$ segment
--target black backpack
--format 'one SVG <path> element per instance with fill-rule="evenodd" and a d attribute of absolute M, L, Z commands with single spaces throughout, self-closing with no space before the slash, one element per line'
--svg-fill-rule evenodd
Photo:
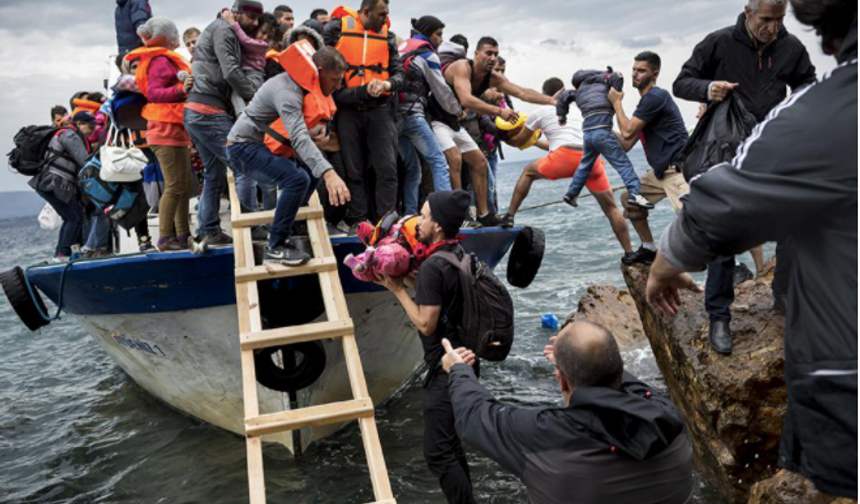
<path fill-rule="evenodd" d="M 459 273 L 464 305 L 462 327 L 458 328 L 463 344 L 480 358 L 490 361 L 503 361 L 509 354 L 514 340 L 513 303 L 511 297 L 506 288 L 495 275 L 489 266 L 472 254 L 464 253 L 461 260 L 454 252 L 440 251 L 433 255 L 438 256 L 456 267 Z"/>
<path fill-rule="evenodd" d="M 78 175 L 79 186 L 85 200 L 95 206 L 98 211 L 106 215 L 124 229 L 129 230 L 133 229 L 139 222 L 147 217 L 150 207 L 146 200 L 141 182 L 125 183 L 114 183 L 101 180 L 100 175 L 101 163 L 97 155 L 94 155 L 80 171 Z"/>
<path fill-rule="evenodd" d="M 734 157 L 738 148 L 751 133 L 757 122 L 754 116 L 746 110 L 741 100 L 736 93 L 730 93 L 723 102 L 709 106 L 682 150 L 678 161 L 678 165 L 682 172 L 687 182 L 716 165 L 725 162 L 730 162 Z"/>
<path fill-rule="evenodd" d="M 55 151 L 52 156 L 48 156 L 49 144 L 61 129 L 54 126 L 28 126 L 21 129 L 14 137 L 15 148 L 7 154 L 9 166 L 20 174 L 33 177 L 39 174 L 45 166 L 51 163 L 60 156 L 71 160 L 69 156 Z"/>

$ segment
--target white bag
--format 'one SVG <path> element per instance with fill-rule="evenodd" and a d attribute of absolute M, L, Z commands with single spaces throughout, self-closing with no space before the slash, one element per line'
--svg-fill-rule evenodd
<path fill-rule="evenodd" d="M 101 169 L 100 174 L 100 179 L 107 182 L 124 183 L 142 180 L 142 171 L 149 162 L 143 151 L 134 146 L 125 135 L 121 135 L 116 127 L 112 125 L 108 133 L 107 142 L 100 150 Z"/>
<path fill-rule="evenodd" d="M 39 215 L 38 220 L 41 228 L 48 231 L 57 231 L 62 225 L 63 221 L 51 205 L 46 203 Z"/>

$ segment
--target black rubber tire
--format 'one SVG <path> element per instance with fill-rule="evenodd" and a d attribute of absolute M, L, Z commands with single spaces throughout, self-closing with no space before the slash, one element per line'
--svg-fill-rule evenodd
<path fill-rule="evenodd" d="M 292 393 L 308 387 L 318 380 L 326 368 L 326 352 L 321 342 L 314 341 L 279 347 L 268 348 L 255 352 L 256 380 L 263 386 L 275 391 Z M 291 362 L 295 364 L 295 354 L 301 354 L 302 358 L 298 365 L 287 366 L 283 368 L 275 364 L 272 358 L 275 352 L 283 351 L 283 362 L 286 364 Z"/>
<path fill-rule="evenodd" d="M 524 227 L 518 236 L 510 252 L 507 270 L 507 280 L 510 285 L 520 288 L 527 288 L 532 282 L 540 269 L 545 251 L 545 235 L 540 229 L 529 227 Z"/>
<path fill-rule="evenodd" d="M 17 266 L 10 270 L 0 273 L 0 282 L 9 302 L 21 320 L 29 330 L 34 332 L 50 323 L 42 317 L 36 307 L 37 302 L 43 313 L 47 313 L 47 309 L 38 291 L 34 288 L 35 301 L 31 296 L 25 282 L 24 272 L 21 268 Z"/>

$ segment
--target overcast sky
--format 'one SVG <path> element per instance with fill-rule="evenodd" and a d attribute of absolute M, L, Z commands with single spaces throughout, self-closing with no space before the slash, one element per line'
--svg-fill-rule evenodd
<path fill-rule="evenodd" d="M 706 34 L 734 23 L 747 0 L 534 0 L 503 0 L 487 1 L 437 0 L 430 2 L 391 0 L 392 29 L 403 37 L 409 34 L 409 19 L 432 13 L 446 23 L 445 37 L 461 32 L 473 43 L 487 34 L 500 40 L 502 54 L 508 61 L 508 76 L 516 83 L 538 89 L 546 78 L 558 76 L 568 84 L 573 71 L 583 68 L 602 68 L 609 64 L 629 77 L 633 56 L 643 49 L 653 50 L 663 57 L 663 70 L 657 84 L 671 90 L 671 84 L 694 47 Z M 0 154 L 11 150 L 13 136 L 21 126 L 48 123 L 51 105 L 68 105 L 69 98 L 78 90 L 103 91 L 111 54 L 116 54 L 113 0 L 1 0 L 0 13 Z M 181 30 L 193 26 L 203 29 L 230 0 L 149 0 L 155 15 L 170 17 Z M 786 27 L 805 43 L 819 72 L 834 67 L 834 61 L 821 53 L 813 34 L 799 25 L 789 13 Z M 27 190 L 27 178 L 10 172 L 0 168 L 0 191 Z M 287 1 L 301 22 L 316 7 L 334 8 L 319 1 Z M 678 101 L 689 128 L 695 123 L 696 103 Z M 631 114 L 639 97 L 626 81 L 625 109 Z M 268 0 L 263 3 L 268 11 L 279 4 Z M 525 152 L 527 158 L 537 157 L 535 153 Z M 519 105 L 528 112 L 528 105 Z"/>

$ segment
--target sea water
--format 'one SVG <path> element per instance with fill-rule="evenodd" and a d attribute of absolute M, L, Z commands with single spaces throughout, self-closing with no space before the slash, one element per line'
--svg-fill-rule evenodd
<path fill-rule="evenodd" d="M 247 502 L 245 439 L 174 411 L 137 386 L 68 316 L 37 333 L 30 333 L 17 318 L 4 296 L 0 296 L 0 503 L 191 503 L 210 504 Z M 583 198 L 577 210 L 560 204 L 518 214 L 517 224 L 541 228 L 546 234 L 547 248 L 542 268 L 530 289 L 511 289 L 515 307 L 517 338 L 511 356 L 503 363 L 482 366 L 482 381 L 500 401 L 524 407 L 560 406 L 561 402 L 551 365 L 542 357 L 542 348 L 555 331 L 541 327 L 541 316 L 552 312 L 562 319 L 573 310 L 589 284 L 625 285 L 619 269 L 621 251 L 607 222 L 593 199 Z M 295 458 L 279 445 L 264 448 L 267 492 L 269 503 L 362 503 L 374 501 L 358 429 L 354 425 L 314 445 L 302 458 Z M 445 500 L 434 477 L 430 474 L 422 457 L 422 390 L 416 381 L 378 410 L 379 431 L 395 494 L 401 504 L 443 504 Z M 0 221 L 0 271 L 51 256 L 57 234 L 40 230 L 35 217 Z M 527 502 L 523 486 L 494 462 L 467 448 L 475 491 L 479 503 L 510 504 Z M 626 369 L 652 385 L 659 394 L 667 392 L 647 340 L 623 351 Z M 561 199 L 569 181 L 536 181 L 524 207 Z M 524 163 L 503 163 L 499 168 L 499 203 L 505 209 Z M 668 202 L 661 202 L 651 214 L 651 227 L 657 237 L 674 217 Z M 695 503 L 721 503 L 718 495 L 697 474 L 694 485 Z M 646 165 L 640 150 L 631 156 L 641 175 Z M 620 185 L 619 177 L 607 166 L 612 185 Z M 504 279 L 505 261 L 496 272 Z"/>

